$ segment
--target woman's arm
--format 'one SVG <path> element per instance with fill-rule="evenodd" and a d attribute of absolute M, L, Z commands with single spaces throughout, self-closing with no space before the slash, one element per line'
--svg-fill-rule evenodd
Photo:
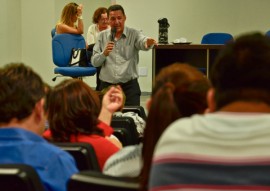
<path fill-rule="evenodd" d="M 57 35 L 58 34 L 66 33 L 75 34 L 83 34 L 83 29 L 79 28 L 80 27 L 76 28 L 72 27 L 65 24 L 58 24 L 56 28 Z M 79 19 L 78 23 L 82 23 L 83 21 Z"/>
<path fill-rule="evenodd" d="M 83 22 L 82 13 L 83 7 L 81 3 L 77 8 L 77 20 L 78 26 L 76 27 L 70 26 L 66 24 L 61 23 L 57 25 L 56 30 L 58 35 L 59 34 L 65 33 L 78 34 L 83 34 L 84 32 L 84 26 Z"/>
<path fill-rule="evenodd" d="M 101 111 L 99 115 L 99 120 L 109 125 L 111 124 L 112 114 L 120 109 L 122 109 L 124 100 L 124 95 L 122 90 L 120 86 L 113 86 L 109 88 L 109 89 L 105 94 L 103 97 L 102 102 L 102 106 Z"/>

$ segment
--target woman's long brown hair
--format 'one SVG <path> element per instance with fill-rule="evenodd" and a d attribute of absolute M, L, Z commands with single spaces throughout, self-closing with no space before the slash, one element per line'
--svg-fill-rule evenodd
<path fill-rule="evenodd" d="M 140 191 L 146 191 L 147 189 L 149 176 L 153 154 L 156 143 L 163 132 L 169 125 L 171 123 L 177 119 L 184 117 L 188 117 L 197 113 L 203 114 L 206 108 L 207 108 L 206 97 L 207 92 L 210 86 L 208 79 L 197 69 L 187 64 L 175 63 L 162 69 L 156 78 L 155 86 L 154 87 L 151 98 L 151 106 L 149 110 L 144 133 L 142 154 L 143 160 L 143 166 L 140 177 Z"/>

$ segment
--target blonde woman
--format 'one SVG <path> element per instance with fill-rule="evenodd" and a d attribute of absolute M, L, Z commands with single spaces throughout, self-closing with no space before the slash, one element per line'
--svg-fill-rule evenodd
<path fill-rule="evenodd" d="M 79 5 L 73 2 L 68 4 L 63 8 L 61 15 L 60 21 L 59 22 L 56 26 L 56 33 L 59 34 L 66 33 L 79 34 L 83 34 L 84 32 L 83 19 L 82 14 L 83 8 L 82 4 Z"/>

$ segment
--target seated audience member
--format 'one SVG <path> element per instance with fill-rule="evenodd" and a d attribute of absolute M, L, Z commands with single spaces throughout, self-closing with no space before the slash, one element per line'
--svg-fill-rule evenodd
<path fill-rule="evenodd" d="M 45 138 L 54 142 L 88 142 L 94 147 L 101 170 L 107 158 L 119 150 L 122 146 L 118 139 L 112 136 L 113 130 L 110 126 L 112 114 L 123 105 L 123 94 L 120 87 L 111 87 L 103 97 L 102 106 L 100 105 L 100 101 L 97 93 L 88 86 L 87 84 L 80 80 L 76 79 L 70 79 L 62 82 L 55 86 L 51 92 L 48 101 L 48 118 L 50 130 L 44 133 Z"/>
<path fill-rule="evenodd" d="M 229 42 L 220 53 L 211 69 L 210 78 L 213 87 L 209 90 L 207 100 L 210 113 L 203 115 L 195 115 L 190 118 L 180 119 L 171 124 L 160 138 L 154 152 L 153 164 L 151 168 L 149 183 L 150 190 L 154 191 L 165 190 L 270 190 L 269 172 L 270 146 L 270 77 L 269 73 L 270 69 L 270 39 L 262 34 L 256 33 L 242 35 L 233 42 Z"/>
<path fill-rule="evenodd" d="M 206 98 L 207 91 L 210 87 L 210 84 L 203 74 L 195 68 L 187 64 L 176 63 L 163 68 L 157 76 L 154 88 L 150 99 L 147 104 L 148 111 L 148 115 L 144 132 L 143 145 L 138 145 L 125 147 L 120 151 L 110 157 L 107 161 L 103 170 L 104 173 L 115 176 L 139 176 L 141 172 L 141 190 L 147 190 L 146 185 L 147 187 L 149 173 L 154 147 L 160 136 L 169 124 L 179 118 L 191 116 L 193 114 L 199 113 L 203 114 L 207 107 Z"/>
<path fill-rule="evenodd" d="M 1 155 L 0 160 L 1 164 L 23 163 L 34 167 L 41 179 L 46 190 L 59 191 L 66 191 L 66 184 L 71 175 L 78 172 L 74 159 L 69 154 L 50 144 L 41 137 L 45 127 L 44 108 L 44 99 L 45 95 L 44 84 L 40 76 L 31 69 L 23 64 L 17 64 L 13 63 L 0 68 L 0 85 L 1 89 L 0 98 L 0 151 Z"/>
<path fill-rule="evenodd" d="M 102 31 L 107 29 L 111 27 L 109 26 L 108 22 L 108 19 L 107 8 L 103 7 L 99 7 L 101 8 L 96 9 L 93 15 L 92 20 L 93 24 L 89 26 L 87 34 L 88 53 L 88 56 L 91 58 L 93 50 L 93 47 L 94 45 L 97 41 L 98 34 Z M 99 75 L 101 67 L 95 67 L 97 68 L 96 81 L 96 90 L 99 90 L 100 82 Z"/>
<path fill-rule="evenodd" d="M 92 22 L 94 23 L 90 25 L 88 29 L 87 36 L 87 41 L 88 45 L 95 44 L 97 41 L 97 37 L 100 32 L 109 28 L 110 28 L 109 24 L 108 23 L 108 19 L 107 8 L 103 7 L 99 7 L 101 8 L 96 9 L 92 17 Z"/>
<path fill-rule="evenodd" d="M 81 4 L 79 5 L 75 3 L 68 3 L 63 9 L 61 15 L 61 17 L 59 23 L 57 23 L 56 28 L 56 34 L 68 33 L 75 34 L 83 34 L 84 32 L 83 18 L 82 15 L 83 7 Z"/>

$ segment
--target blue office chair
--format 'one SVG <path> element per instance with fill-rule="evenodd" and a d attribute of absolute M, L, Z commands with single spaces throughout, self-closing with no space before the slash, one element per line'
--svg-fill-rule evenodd
<path fill-rule="evenodd" d="M 233 40 L 233 36 L 231 34 L 227 33 L 208 33 L 206 34 L 202 37 L 201 44 L 225 44 L 230 41 Z"/>
<path fill-rule="evenodd" d="M 231 34 L 227 33 L 208 33 L 206 34 L 202 37 L 201 44 L 226 44 L 228 41 L 233 40 L 233 36 Z M 206 74 L 207 72 L 206 68 L 198 68 L 202 73 Z"/>
<path fill-rule="evenodd" d="M 96 73 L 96 68 L 91 65 L 91 63 L 89 63 L 89 67 L 69 66 L 69 62 L 71 57 L 71 50 L 74 48 L 86 48 L 85 38 L 81 35 L 74 34 L 70 34 L 65 33 L 65 34 L 55 34 L 52 40 L 52 51 L 53 61 L 56 66 L 57 66 L 54 70 L 55 75 L 56 74 L 60 74 L 51 80 L 55 81 L 57 77 L 62 76 L 69 76 L 69 77 L 82 79 L 82 77 L 91 76 L 95 75 Z"/>
<path fill-rule="evenodd" d="M 55 36 L 56 32 L 56 28 L 53 28 L 51 31 L 51 37 L 53 38 Z"/>
<path fill-rule="evenodd" d="M 266 32 L 265 35 L 269 37 L 270 37 L 270 30 Z"/>

